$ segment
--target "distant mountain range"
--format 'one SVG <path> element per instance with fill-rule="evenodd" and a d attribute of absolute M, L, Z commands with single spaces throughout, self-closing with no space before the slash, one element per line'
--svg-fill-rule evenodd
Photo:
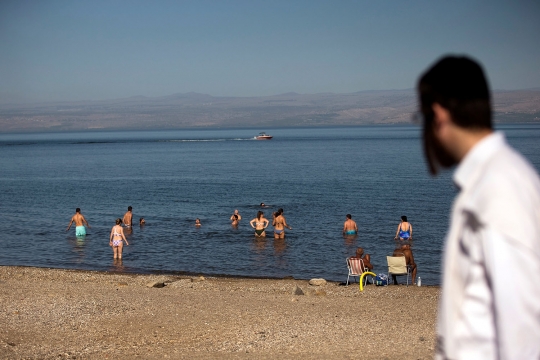
<path fill-rule="evenodd" d="M 58 102 L 23 104 L 11 103 L 5 99 L 0 99 L 0 132 L 49 131 L 75 131 L 97 129 L 169 129 L 192 128 L 263 127 L 354 125 L 381 124 L 404 124 L 412 122 L 412 114 L 417 110 L 417 101 L 414 89 L 406 90 L 368 91 L 342 94 L 327 93 L 311 94 L 287 93 L 273 96 L 253 97 L 215 97 L 207 94 L 189 93 L 158 97 L 137 96 L 128 98 L 100 101 Z M 494 114 L 496 122 L 540 122 L 540 89 L 509 91 L 501 90 L 493 91 Z"/>

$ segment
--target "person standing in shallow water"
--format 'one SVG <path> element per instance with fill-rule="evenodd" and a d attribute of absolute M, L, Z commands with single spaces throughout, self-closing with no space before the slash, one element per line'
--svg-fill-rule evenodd
<path fill-rule="evenodd" d="M 232 221 L 237 220 L 235 221 L 240 221 L 242 219 L 241 215 L 240 215 L 238 210 L 234 210 L 234 212 L 232 216 L 231 214 L 230 220 Z"/>
<path fill-rule="evenodd" d="M 258 237 L 265 237 L 266 235 L 265 230 L 270 222 L 265 218 L 264 219 L 264 215 L 262 211 L 258 211 L 257 215 L 258 216 L 250 221 L 250 225 L 255 229 L 255 236 Z"/>
<path fill-rule="evenodd" d="M 412 226 L 407 220 L 407 216 L 401 216 L 401 222 L 398 226 L 396 232 L 395 239 L 396 241 L 399 237 L 399 240 L 412 240 L 412 232 L 413 234 Z"/>
<path fill-rule="evenodd" d="M 126 245 L 130 245 L 129 244 L 124 235 L 124 231 L 122 225 L 121 227 L 122 221 L 119 217 L 116 221 L 116 225 L 112 229 L 110 235 L 110 240 L 109 244 L 113 249 L 113 259 L 122 259 L 123 241 L 125 241 Z"/>
<path fill-rule="evenodd" d="M 127 228 L 131 228 L 132 224 L 132 220 L 133 216 L 132 211 L 132 207 L 130 206 L 128 206 L 128 210 L 124 215 L 122 220 L 125 227 Z"/>
<path fill-rule="evenodd" d="M 85 236 L 86 234 L 86 230 L 84 225 L 85 223 L 88 228 L 91 228 L 84 216 L 80 213 L 80 208 L 76 208 L 76 212 L 71 219 L 71 220 L 66 230 L 68 232 L 71 226 L 75 221 L 76 229 L 76 236 Z"/>
<path fill-rule="evenodd" d="M 344 222 L 343 233 L 346 235 L 356 235 L 358 231 L 358 228 L 356 223 L 352 218 L 351 214 L 347 214 L 346 217 L 346 221 Z"/>
<path fill-rule="evenodd" d="M 292 230 L 292 226 L 291 228 L 287 223 L 285 218 L 283 214 L 283 210 L 281 207 L 275 214 L 273 222 L 274 230 L 274 238 L 277 239 L 282 239 L 285 237 L 285 233 L 284 228 L 286 227 L 291 230 Z"/>

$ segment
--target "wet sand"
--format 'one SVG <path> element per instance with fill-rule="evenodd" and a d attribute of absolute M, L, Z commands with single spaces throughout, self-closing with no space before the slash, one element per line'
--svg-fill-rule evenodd
<path fill-rule="evenodd" d="M 436 308 L 439 295 L 439 287 L 388 286 L 384 287 L 367 286 L 361 294 L 357 284 L 346 287 L 332 282 L 315 287 L 302 280 L 290 280 L 181 277 L 0 266 L 0 358 L 19 359 L 35 358 L 148 359 L 158 358 L 295 359 L 361 358 L 370 359 L 431 359 L 434 353 Z M 297 286 L 305 295 L 293 295 Z M 148 287 L 153 283 L 163 287 Z"/>

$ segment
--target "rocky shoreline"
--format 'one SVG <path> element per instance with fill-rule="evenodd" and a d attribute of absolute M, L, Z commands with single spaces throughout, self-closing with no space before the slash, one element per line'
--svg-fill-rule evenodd
<path fill-rule="evenodd" d="M 148 275 L 6 266 L 0 266 L 0 358 L 19 359 L 107 358 L 111 359 L 152 358 L 288 358 L 304 358 L 429 359 L 434 355 L 436 311 L 440 289 L 436 287 L 391 286 L 378 288 L 369 284 L 361 294 L 357 284 L 346 287 L 333 282 L 312 286 L 305 280 Z"/>

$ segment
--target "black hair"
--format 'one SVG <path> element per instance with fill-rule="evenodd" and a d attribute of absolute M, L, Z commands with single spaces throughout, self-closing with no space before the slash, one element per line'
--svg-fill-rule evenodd
<path fill-rule="evenodd" d="M 260 221 L 260 219 L 263 214 L 263 212 L 262 211 L 258 211 L 257 215 L 257 219 L 259 219 Z"/>
<path fill-rule="evenodd" d="M 350 219 L 352 218 L 351 214 L 347 214 L 346 216 L 349 220 Z"/>
<path fill-rule="evenodd" d="M 76 212 L 79 213 L 80 213 L 80 208 L 76 208 Z"/>
<path fill-rule="evenodd" d="M 128 206 L 128 211 L 132 211 L 132 206 Z"/>
<path fill-rule="evenodd" d="M 492 119 L 490 93 L 487 81 L 482 68 L 476 61 L 464 56 L 446 56 L 441 59 L 421 76 L 417 86 L 420 106 L 420 110 L 423 116 L 424 124 L 423 130 L 424 148 L 430 171 L 433 175 L 437 174 L 439 165 L 446 167 L 454 165 L 456 160 L 445 154 L 433 133 L 434 117 L 433 105 L 437 103 L 450 112 L 452 122 L 460 127 L 475 130 L 493 129 Z"/>
<path fill-rule="evenodd" d="M 405 222 L 407 222 L 407 216 L 401 216 L 401 220 Z"/>

